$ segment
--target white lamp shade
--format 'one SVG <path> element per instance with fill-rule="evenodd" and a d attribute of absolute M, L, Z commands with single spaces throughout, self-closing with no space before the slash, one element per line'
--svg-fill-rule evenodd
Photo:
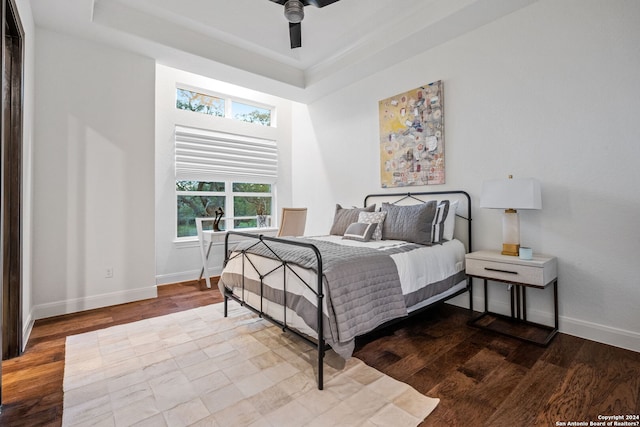
<path fill-rule="evenodd" d="M 541 209 L 542 207 L 540 182 L 533 178 L 512 178 L 508 179 L 500 179 L 483 181 L 480 203 L 480 208 L 513 209 Z"/>

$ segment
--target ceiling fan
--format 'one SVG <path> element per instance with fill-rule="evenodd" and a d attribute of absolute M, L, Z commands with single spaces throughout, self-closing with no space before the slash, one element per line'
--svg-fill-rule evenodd
<path fill-rule="evenodd" d="M 289 29 L 291 49 L 301 47 L 301 22 L 304 17 L 304 6 L 312 5 L 321 8 L 336 2 L 340 0 L 269 0 L 279 4 L 284 5 L 284 14 L 289 22 Z"/>

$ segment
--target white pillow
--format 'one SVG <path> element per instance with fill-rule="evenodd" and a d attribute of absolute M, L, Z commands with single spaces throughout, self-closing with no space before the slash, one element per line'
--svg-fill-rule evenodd
<path fill-rule="evenodd" d="M 378 211 L 376 212 L 360 212 L 358 218 L 358 222 L 361 223 L 377 224 L 377 227 L 376 227 L 371 240 L 382 240 L 382 229 L 387 213 L 388 212 L 382 211 Z"/>
<path fill-rule="evenodd" d="M 453 239 L 455 228 L 455 219 L 458 205 L 459 201 L 458 200 L 450 202 L 448 214 L 445 220 L 444 225 L 443 239 L 449 241 Z"/>
<path fill-rule="evenodd" d="M 444 223 L 449 216 L 450 200 L 443 200 L 438 202 L 435 215 L 432 224 L 431 243 L 442 243 L 444 240 Z"/>

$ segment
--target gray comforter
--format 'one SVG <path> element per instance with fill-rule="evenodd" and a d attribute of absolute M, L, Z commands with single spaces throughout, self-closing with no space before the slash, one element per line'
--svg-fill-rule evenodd
<path fill-rule="evenodd" d="M 395 262 L 389 255 L 375 249 L 346 246 L 318 240 L 296 239 L 298 241 L 313 244 L 319 249 L 322 258 L 328 317 L 323 323 L 328 324 L 324 334 L 326 340 L 336 352 L 345 358 L 350 356 L 353 350 L 355 337 L 370 331 L 387 321 L 408 315 Z M 273 251 L 260 244 L 251 241 L 240 243 L 233 251 L 245 250 L 250 253 L 275 259 L 274 251 L 284 261 L 317 271 L 315 254 L 309 249 L 273 242 L 267 242 Z M 293 298 L 286 304 L 292 308 L 312 327 L 317 331 L 317 312 L 302 304 L 297 304 Z M 311 282 L 310 286 L 315 290 L 316 284 Z M 227 280 L 223 274 L 222 281 Z"/>

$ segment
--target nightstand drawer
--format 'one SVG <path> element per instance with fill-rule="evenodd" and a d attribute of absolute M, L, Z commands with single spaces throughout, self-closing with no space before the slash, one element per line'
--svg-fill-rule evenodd
<path fill-rule="evenodd" d="M 466 274 L 473 276 L 477 276 L 490 279 L 495 279 L 503 281 L 519 283 L 542 287 L 546 285 L 544 274 L 546 269 L 540 267 L 517 264 L 512 264 L 501 262 L 494 262 L 485 260 L 481 260 L 466 258 Z"/>

